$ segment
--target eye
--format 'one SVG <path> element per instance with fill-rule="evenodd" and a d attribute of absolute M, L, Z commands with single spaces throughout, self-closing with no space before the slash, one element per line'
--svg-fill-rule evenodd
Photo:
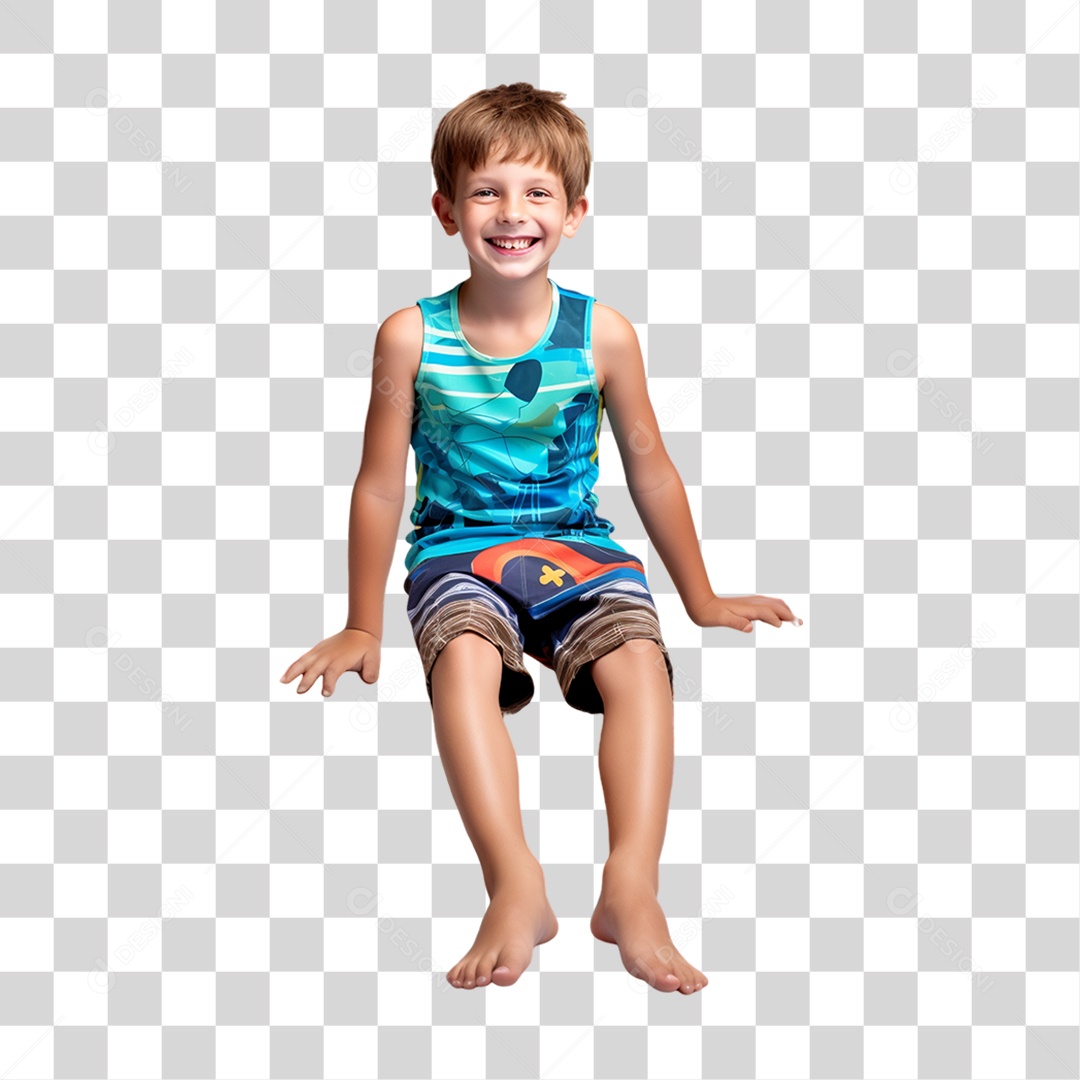
<path fill-rule="evenodd" d="M 490 189 L 481 189 L 474 193 L 474 197 L 492 195 L 495 193 Z M 549 194 L 541 189 L 534 189 L 528 193 L 530 195 L 539 194 L 550 198 Z"/>

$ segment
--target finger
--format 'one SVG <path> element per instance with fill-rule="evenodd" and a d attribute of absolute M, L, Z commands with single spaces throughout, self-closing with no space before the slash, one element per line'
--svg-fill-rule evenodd
<path fill-rule="evenodd" d="M 795 615 L 786 603 L 782 603 L 782 607 L 781 618 L 792 622 L 797 625 L 802 625 L 802 619 Z"/>
<path fill-rule="evenodd" d="M 281 678 L 281 683 L 289 683 L 303 672 L 305 665 L 313 655 L 314 650 L 310 650 L 291 664 Z"/>
<path fill-rule="evenodd" d="M 774 610 L 766 605 L 760 605 L 754 609 L 752 617 L 757 618 L 779 628 L 783 622 Z"/>
<path fill-rule="evenodd" d="M 306 668 L 300 683 L 297 688 L 297 693 L 301 694 L 306 692 L 315 682 L 324 671 L 328 665 L 328 661 L 316 659 Z"/>
<path fill-rule="evenodd" d="M 332 695 L 335 689 L 337 680 L 340 674 L 342 669 L 335 669 L 332 665 L 327 667 L 323 673 L 323 683 L 322 696 L 327 697 Z"/>
<path fill-rule="evenodd" d="M 751 629 L 752 625 L 748 619 L 739 611 L 737 611 L 730 607 L 721 608 L 721 619 L 718 625 L 733 628 L 741 631 L 745 631 Z"/>

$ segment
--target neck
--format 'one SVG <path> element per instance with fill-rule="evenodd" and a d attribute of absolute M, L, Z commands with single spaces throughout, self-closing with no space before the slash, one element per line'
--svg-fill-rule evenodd
<path fill-rule="evenodd" d="M 462 283 L 458 292 L 458 305 L 459 317 L 464 311 L 468 320 L 508 328 L 524 327 L 536 319 L 537 309 L 550 313 L 552 298 L 552 285 L 548 279 L 545 269 L 525 279 L 509 281 L 497 278 L 493 280 L 479 275 L 474 267 L 471 276 Z"/>

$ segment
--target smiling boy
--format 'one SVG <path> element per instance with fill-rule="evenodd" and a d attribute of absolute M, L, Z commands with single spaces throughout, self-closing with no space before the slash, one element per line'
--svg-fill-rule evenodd
<path fill-rule="evenodd" d="M 590 929 L 599 939 L 616 944 L 626 969 L 658 990 L 693 994 L 709 980 L 676 950 L 657 899 L 659 861 L 665 833 L 674 761 L 673 672 L 642 562 L 611 538 L 613 523 L 597 514 L 599 432 L 607 410 L 635 507 L 693 622 L 749 632 L 754 622 L 799 622 L 783 601 L 768 597 L 718 598 L 709 585 L 685 491 L 665 449 L 650 401 L 642 356 L 633 326 L 614 309 L 548 278 L 549 263 L 564 238 L 573 238 L 585 215 L 591 159 L 585 126 L 556 93 L 518 83 L 478 92 L 445 114 L 434 136 L 432 208 L 447 235 L 460 235 L 468 256 L 470 276 L 451 289 L 393 313 L 379 328 L 361 466 L 353 491 L 349 547 L 350 600 L 347 626 L 293 663 L 282 678 L 303 693 L 322 675 L 324 696 L 331 694 L 342 671 L 355 670 L 370 684 L 378 677 L 384 593 L 404 502 L 403 476 L 410 444 L 417 455 L 417 476 L 405 580 L 408 614 L 423 665 L 441 761 L 491 896 L 473 947 L 446 974 L 453 986 L 511 985 L 529 965 L 535 946 L 552 938 L 559 927 L 522 828 L 516 755 L 502 716 L 528 705 L 535 690 L 523 654 L 554 670 L 568 705 L 604 717 L 598 756 L 609 827 L 609 855 Z"/>

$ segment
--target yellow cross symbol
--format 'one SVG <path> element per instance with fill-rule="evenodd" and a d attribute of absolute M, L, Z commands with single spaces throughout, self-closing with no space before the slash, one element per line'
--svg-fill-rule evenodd
<path fill-rule="evenodd" d="M 561 568 L 556 569 L 544 564 L 543 567 L 543 572 L 539 579 L 539 584 L 546 584 L 553 583 L 560 587 L 563 585 L 562 577 L 566 571 Z"/>

